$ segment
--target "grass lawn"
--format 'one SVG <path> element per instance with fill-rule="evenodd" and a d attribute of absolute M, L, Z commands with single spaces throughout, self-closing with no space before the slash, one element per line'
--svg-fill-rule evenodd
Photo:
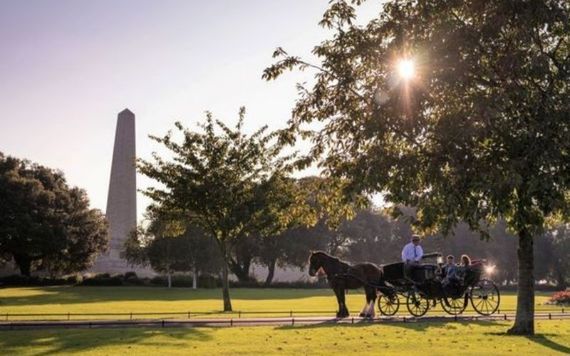
<path fill-rule="evenodd" d="M 221 293 L 220 289 L 211 289 L 193 290 L 186 288 L 120 287 L 77 287 L 66 286 L 58 287 L 0 288 L 0 318 L 5 320 L 5 314 L 30 313 L 119 313 L 142 312 L 219 312 L 222 308 Z M 294 289 L 232 289 L 231 293 L 234 310 L 243 312 L 242 316 L 252 316 L 246 312 L 273 311 L 280 311 L 282 316 L 290 311 L 316 311 L 313 315 L 333 315 L 337 308 L 336 299 L 331 290 L 325 289 L 312 290 Z M 365 299 L 362 291 L 352 291 L 347 296 L 347 305 L 353 315 L 357 315 L 364 304 Z M 514 310 L 516 305 L 516 296 L 512 293 L 504 293 L 501 297 L 501 310 Z M 543 305 L 548 298 L 547 294 L 538 293 L 536 298 L 537 310 L 553 309 L 553 306 Z M 407 316 L 406 306 L 401 305 L 400 312 Z M 437 306 L 432 313 L 442 313 L 441 307 Z M 98 316 L 93 318 L 120 318 L 115 316 Z M 24 319 L 21 317 L 10 316 L 9 320 Z M 466 312 L 473 312 L 472 307 L 468 306 Z"/>
<path fill-rule="evenodd" d="M 0 332 L 0 349 L 3 355 L 26 355 L 69 354 L 103 355 L 118 354 L 155 355 L 159 354 L 202 355 L 274 354 L 285 355 L 324 354 L 406 355 L 561 355 L 570 353 L 570 321 L 552 321 L 537 321 L 537 335 L 533 337 L 505 336 L 504 332 L 510 324 L 502 322 L 473 322 L 372 324 L 271 327 L 198 328 L 147 329 L 143 328 L 115 329 L 18 330 Z"/>

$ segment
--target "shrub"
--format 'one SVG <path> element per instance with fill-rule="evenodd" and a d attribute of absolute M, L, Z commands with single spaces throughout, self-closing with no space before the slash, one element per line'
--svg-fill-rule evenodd
<path fill-rule="evenodd" d="M 119 286 L 123 285 L 123 279 L 124 279 L 123 275 L 116 275 L 110 276 L 107 272 L 102 274 L 98 274 L 90 278 L 87 278 L 82 281 L 81 285 L 86 286 Z"/>
<path fill-rule="evenodd" d="M 192 276 L 186 275 L 172 275 L 171 278 L 172 283 L 172 287 L 192 287 L 193 283 L 193 279 Z M 150 281 L 151 284 L 161 286 L 167 286 L 168 284 L 167 276 L 163 275 L 153 277 Z M 209 288 L 205 286 L 200 286 L 200 282 L 199 285 L 200 287 Z"/>
<path fill-rule="evenodd" d="M 81 284 L 83 280 L 83 277 L 80 275 L 73 275 L 66 277 L 66 284 L 70 284 L 73 285 L 77 284 Z"/>
<path fill-rule="evenodd" d="M 206 274 L 204 275 L 199 275 L 198 278 L 198 288 L 217 288 L 221 287 L 221 278 Z"/>
<path fill-rule="evenodd" d="M 137 272 L 131 271 L 124 273 L 124 279 L 126 280 L 133 279 L 137 279 L 138 277 L 136 273 Z"/>
<path fill-rule="evenodd" d="M 124 284 L 127 285 L 144 285 L 146 280 L 137 276 L 136 272 L 132 271 L 125 273 L 123 278 L 124 280 Z"/>
<path fill-rule="evenodd" d="M 570 290 L 565 290 L 567 291 L 561 291 L 553 294 L 550 300 L 550 303 L 560 305 L 570 305 Z"/>
<path fill-rule="evenodd" d="M 50 286 L 71 284 L 75 284 L 75 280 L 69 277 L 67 278 L 59 278 L 31 276 L 29 277 L 21 275 L 8 275 L 10 276 L 0 277 L 0 286 Z"/>
<path fill-rule="evenodd" d="M 150 280 L 150 284 L 154 285 L 158 285 L 162 286 L 167 284 L 167 280 L 165 276 L 155 276 Z"/>

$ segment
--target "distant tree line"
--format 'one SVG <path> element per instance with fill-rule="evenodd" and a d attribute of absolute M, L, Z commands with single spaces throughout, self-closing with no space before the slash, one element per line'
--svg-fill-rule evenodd
<path fill-rule="evenodd" d="M 394 219 L 381 209 L 367 208 L 359 211 L 353 219 L 345 219 L 336 227 L 330 227 L 323 218 L 313 226 L 297 226 L 269 238 L 263 238 L 258 235 L 243 236 L 237 240 L 229 261 L 230 270 L 240 282 L 253 282 L 252 265 L 257 264 L 267 267 L 268 274 L 264 282 L 266 286 L 271 286 L 277 267 L 291 267 L 304 270 L 310 250 L 322 250 L 352 262 L 365 261 L 383 264 L 399 261 L 402 248 L 412 236 L 412 226 L 402 219 Z M 220 275 L 222 261 L 214 242 L 198 229 L 191 226 L 181 234 L 168 237 L 158 229 L 160 222 L 151 219 L 147 229 L 141 228 L 129 238 L 125 247 L 125 256 L 134 264 L 150 265 L 157 272 L 169 275 L 175 272 L 194 272 L 194 281 L 198 274 Z M 496 266 L 494 280 L 503 285 L 515 285 L 517 280 L 516 235 L 509 233 L 504 222 L 500 221 L 490 228 L 490 239 L 482 240 L 479 234 L 470 230 L 466 224 L 460 224 L 452 236 L 444 237 L 440 235 L 428 236 L 422 242 L 425 251 L 452 254 L 457 258 L 464 253 L 475 259 L 485 259 L 491 264 Z M 566 289 L 570 278 L 570 226 L 562 224 L 536 239 L 535 257 L 536 261 L 535 282 L 545 282 L 560 289 Z M 151 214 L 155 220 L 160 217 Z"/>

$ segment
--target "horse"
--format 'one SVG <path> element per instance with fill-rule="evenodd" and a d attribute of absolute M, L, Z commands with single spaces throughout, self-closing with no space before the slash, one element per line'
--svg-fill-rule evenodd
<path fill-rule="evenodd" d="M 366 303 L 360 314 L 361 317 L 374 318 L 375 314 L 375 309 L 374 307 L 377 294 L 375 285 L 383 284 L 382 277 L 383 273 L 382 269 L 372 263 L 361 263 L 352 265 L 337 258 L 329 255 L 321 251 L 311 252 L 309 259 L 309 275 L 313 277 L 318 274 L 319 275 L 325 274 L 327 278 L 329 285 L 333 290 L 336 296 L 339 307 L 337 314 L 337 318 L 344 318 L 350 315 L 345 303 L 345 289 L 352 289 L 364 287 L 366 297 Z"/>

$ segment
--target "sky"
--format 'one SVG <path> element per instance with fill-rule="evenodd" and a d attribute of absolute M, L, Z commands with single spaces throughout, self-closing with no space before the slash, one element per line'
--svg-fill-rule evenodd
<path fill-rule="evenodd" d="M 105 211 L 117 114 L 127 107 L 136 114 L 137 157 L 149 158 L 152 151 L 160 151 L 160 146 L 148 138 L 148 134 L 163 135 L 178 121 L 191 128 L 204 118 L 205 111 L 211 111 L 215 117 L 230 125 L 236 122 L 239 106 L 247 107 L 245 129 L 250 132 L 266 124 L 271 130 L 284 127 L 296 99 L 295 82 L 311 81 L 312 72 L 292 73 L 270 83 L 261 79 L 262 70 L 274 62 L 271 56 L 276 47 L 281 46 L 291 53 L 311 59 L 310 50 L 329 34 L 317 25 L 329 1 L 323 0 L 246 0 L 242 1 L 146 0 L 27 0 L 1 0 L 0 8 L 0 152 L 62 170 L 70 184 L 85 189 L 94 208 Z M 137 211 L 140 219 L 149 201 L 139 193 Z M 362 10 L 366 15 L 379 12 L 378 2 L 373 1 Z M 154 183 L 147 178 L 137 174 L 137 185 L 140 190 Z"/>

